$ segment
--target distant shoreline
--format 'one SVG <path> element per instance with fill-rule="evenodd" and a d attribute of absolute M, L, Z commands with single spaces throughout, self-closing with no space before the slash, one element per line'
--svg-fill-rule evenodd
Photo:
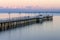
<path fill-rule="evenodd" d="M 0 12 L 1 13 L 60 13 L 60 12 Z"/>

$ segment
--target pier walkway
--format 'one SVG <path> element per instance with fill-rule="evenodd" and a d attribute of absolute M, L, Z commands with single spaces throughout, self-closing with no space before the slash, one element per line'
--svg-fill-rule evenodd
<path fill-rule="evenodd" d="M 41 15 L 38 15 L 34 16 L 29 16 L 21 17 L 11 18 L 3 20 L 0 20 L 0 31 L 6 30 L 10 29 L 15 28 L 18 26 L 22 26 L 27 25 L 30 23 L 30 24 L 34 23 L 38 23 L 46 20 L 52 20 L 53 18 L 53 16 L 46 15 L 46 16 Z"/>

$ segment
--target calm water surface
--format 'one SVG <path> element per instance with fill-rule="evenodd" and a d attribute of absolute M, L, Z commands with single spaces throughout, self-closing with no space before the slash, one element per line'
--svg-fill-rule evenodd
<path fill-rule="evenodd" d="M 41 23 L 43 24 L 38 23 L 40 24 L 34 24 L 23 27 L 10 30 L 6 31 L 0 32 L 0 40 L 60 40 L 60 16 L 54 16 L 53 19 L 53 21 L 48 21 Z"/>

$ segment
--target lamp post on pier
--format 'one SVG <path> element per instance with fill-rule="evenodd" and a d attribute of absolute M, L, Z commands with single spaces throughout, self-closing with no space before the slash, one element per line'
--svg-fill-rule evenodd
<path fill-rule="evenodd" d="M 9 15 L 9 23 L 10 21 L 10 12 L 8 13 Z"/>
<path fill-rule="evenodd" d="M 10 28 L 10 12 L 7 14 L 9 15 L 9 19 L 8 28 Z"/>

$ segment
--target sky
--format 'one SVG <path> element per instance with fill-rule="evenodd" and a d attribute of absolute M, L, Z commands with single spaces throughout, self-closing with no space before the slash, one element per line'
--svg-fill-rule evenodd
<path fill-rule="evenodd" d="M 34 9 L 40 9 L 38 8 L 45 9 L 52 9 L 52 8 L 56 9 L 60 9 L 60 0 L 0 0 L 0 8 L 21 8 Z"/>

